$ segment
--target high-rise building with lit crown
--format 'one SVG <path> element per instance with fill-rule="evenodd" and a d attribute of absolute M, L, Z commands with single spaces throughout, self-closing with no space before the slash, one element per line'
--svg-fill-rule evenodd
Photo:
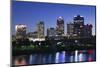
<path fill-rule="evenodd" d="M 16 35 L 16 39 L 22 39 L 26 38 L 26 27 L 28 26 L 20 24 L 15 26 Z"/>
<path fill-rule="evenodd" d="M 45 22 L 41 21 L 37 24 L 37 30 L 38 38 L 44 38 L 44 23 Z"/>
<path fill-rule="evenodd" d="M 57 35 L 64 35 L 64 21 L 63 16 L 62 18 L 61 16 L 57 18 L 57 25 L 56 29 Z"/>

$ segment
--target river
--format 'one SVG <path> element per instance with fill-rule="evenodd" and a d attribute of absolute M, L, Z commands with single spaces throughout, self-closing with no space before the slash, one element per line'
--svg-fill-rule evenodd
<path fill-rule="evenodd" d="M 22 55 L 13 57 L 13 59 L 12 64 L 15 65 L 36 65 L 40 64 L 38 65 L 43 64 L 54 64 L 58 63 L 56 64 L 63 63 L 68 63 L 83 62 L 89 62 L 96 61 L 96 51 L 94 50 L 77 50 L 73 51 L 64 51 L 53 53 L 45 53 L 41 54 L 39 53 L 35 54 L 37 53 L 33 54 L 35 53 L 28 55 Z"/>

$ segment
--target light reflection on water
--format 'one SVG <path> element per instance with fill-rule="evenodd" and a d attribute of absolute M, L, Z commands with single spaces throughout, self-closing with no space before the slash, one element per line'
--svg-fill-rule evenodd
<path fill-rule="evenodd" d="M 66 52 L 64 51 L 51 54 L 47 53 L 49 54 L 35 54 L 27 55 L 23 57 L 24 56 L 19 56 L 21 57 L 17 56 L 18 57 L 14 58 L 14 60 L 13 64 L 15 65 L 19 65 L 23 64 L 21 65 L 32 64 L 44 64 L 59 63 L 68 63 L 77 62 L 81 62 L 90 61 L 88 62 L 93 61 L 97 60 L 96 59 L 95 50 L 80 50 L 82 51 L 75 50 L 77 51 Z M 23 59 L 18 59 L 21 58 Z"/>
<path fill-rule="evenodd" d="M 79 61 L 78 60 L 78 52 L 79 51 L 75 50 L 75 62 Z"/>

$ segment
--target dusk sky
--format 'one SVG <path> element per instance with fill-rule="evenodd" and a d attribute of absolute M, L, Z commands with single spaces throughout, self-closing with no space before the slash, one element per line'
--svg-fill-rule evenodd
<path fill-rule="evenodd" d="M 60 15 L 61 16 L 64 18 L 65 29 L 65 33 L 67 32 L 66 27 L 67 29 L 67 23 L 72 22 L 73 22 L 73 17 L 79 14 L 80 15 L 84 17 L 85 21 L 84 23 L 87 24 L 92 24 L 93 26 L 93 34 L 96 34 L 94 33 L 95 31 L 95 22 L 96 24 L 95 19 L 96 21 L 95 16 L 95 6 L 89 6 L 75 5 L 63 4 L 59 4 L 51 3 L 53 4 L 48 3 L 34 2 L 27 2 L 17 1 L 13 1 L 12 4 L 12 18 L 11 16 L 12 20 L 12 33 L 15 34 L 15 25 L 19 24 L 23 24 L 27 25 L 27 32 L 32 32 L 36 30 L 36 24 L 40 21 L 44 21 L 45 25 L 45 32 L 46 30 L 46 29 L 50 27 L 54 27 L 55 29 L 56 25 L 57 19 Z"/>

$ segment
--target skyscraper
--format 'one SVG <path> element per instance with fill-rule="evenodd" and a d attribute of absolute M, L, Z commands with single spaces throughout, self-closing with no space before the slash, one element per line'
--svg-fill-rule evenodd
<path fill-rule="evenodd" d="M 81 37 L 84 36 L 84 17 L 83 17 L 79 15 L 76 16 L 76 18 L 75 16 L 73 20 L 74 24 L 74 34 L 76 34 L 76 35 Z"/>
<path fill-rule="evenodd" d="M 69 23 L 68 25 L 67 23 L 67 35 L 73 35 L 74 33 L 74 24 L 73 23 Z"/>
<path fill-rule="evenodd" d="M 26 38 L 26 27 L 28 26 L 20 24 L 15 26 L 16 35 L 16 39 L 22 39 Z"/>
<path fill-rule="evenodd" d="M 75 18 L 72 20 L 74 20 L 74 24 L 84 25 L 84 17 L 79 15 L 73 17 Z"/>
<path fill-rule="evenodd" d="M 57 25 L 56 29 L 57 35 L 64 35 L 64 21 L 63 16 L 62 18 L 61 16 L 57 18 Z"/>
<path fill-rule="evenodd" d="M 44 23 L 45 22 L 41 21 L 37 24 L 37 30 L 38 38 L 43 38 L 44 36 Z"/>

